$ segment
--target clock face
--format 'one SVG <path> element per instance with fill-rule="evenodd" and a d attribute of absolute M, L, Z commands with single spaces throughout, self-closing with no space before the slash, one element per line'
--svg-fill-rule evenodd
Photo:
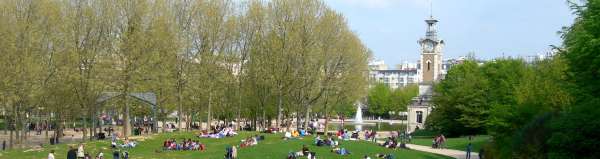
<path fill-rule="evenodd" d="M 434 48 L 434 44 L 431 42 L 426 42 L 424 45 L 424 50 L 427 52 L 433 52 Z"/>

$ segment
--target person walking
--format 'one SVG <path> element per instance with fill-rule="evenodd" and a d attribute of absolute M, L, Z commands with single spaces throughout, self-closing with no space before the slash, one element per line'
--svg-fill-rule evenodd
<path fill-rule="evenodd" d="M 471 157 L 472 145 L 470 142 L 467 146 L 466 157 L 466 159 L 470 159 Z"/>

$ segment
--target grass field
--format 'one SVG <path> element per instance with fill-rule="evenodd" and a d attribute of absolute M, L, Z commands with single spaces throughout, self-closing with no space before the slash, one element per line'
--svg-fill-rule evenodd
<path fill-rule="evenodd" d="M 345 156 L 341 156 L 330 152 L 330 147 L 317 147 L 312 144 L 314 138 L 308 137 L 303 139 L 293 140 L 281 140 L 281 135 L 265 134 L 266 140 L 259 142 L 259 144 L 253 147 L 239 149 L 238 154 L 241 159 L 281 159 L 286 158 L 288 152 L 296 151 L 300 151 L 303 144 L 308 145 L 310 150 L 316 152 L 317 158 L 330 159 L 351 159 L 361 159 L 364 155 L 368 155 L 373 158 L 376 153 L 392 153 L 397 158 L 424 159 L 445 159 L 450 157 L 448 157 L 417 151 L 409 150 L 392 150 L 377 146 L 374 143 L 362 141 L 343 141 L 339 144 L 348 150 L 353 154 Z M 195 139 L 193 133 L 172 133 L 160 134 L 140 142 L 136 148 L 128 150 L 132 159 L 222 159 L 227 145 L 238 145 L 241 139 L 254 134 L 250 132 L 243 132 L 235 137 L 220 139 L 200 139 L 200 141 L 207 145 L 207 150 L 203 152 L 195 151 L 161 151 L 163 141 L 168 138 L 175 138 L 179 141 L 184 138 L 190 138 Z M 56 150 L 55 157 L 61 159 L 65 159 L 68 146 L 64 144 L 58 145 L 46 146 L 42 149 L 38 150 L 13 150 L 0 153 L 0 159 L 40 159 L 45 158 L 50 150 Z M 86 142 L 86 153 L 90 153 L 92 157 L 101 151 L 105 154 L 105 158 L 112 159 L 110 145 L 109 140 Z"/>
<path fill-rule="evenodd" d="M 452 138 L 447 138 L 446 147 L 446 148 L 451 149 L 457 150 L 466 151 L 466 148 L 469 142 L 471 142 L 473 147 L 472 146 L 474 152 L 476 152 L 486 143 L 487 143 L 490 138 L 490 137 L 485 135 L 481 135 L 479 136 L 475 136 L 472 141 L 468 141 L 468 137 Z M 412 144 L 428 146 L 431 146 L 433 138 L 417 138 L 412 140 Z"/>

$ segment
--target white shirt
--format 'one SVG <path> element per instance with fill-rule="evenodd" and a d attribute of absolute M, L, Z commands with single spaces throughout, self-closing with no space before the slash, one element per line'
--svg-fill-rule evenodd
<path fill-rule="evenodd" d="M 84 157 L 85 155 L 84 154 L 84 150 L 83 146 L 80 146 L 78 149 L 77 153 L 77 157 Z"/>
<path fill-rule="evenodd" d="M 48 158 L 49 159 L 55 159 L 54 154 L 53 153 L 49 153 Z"/>

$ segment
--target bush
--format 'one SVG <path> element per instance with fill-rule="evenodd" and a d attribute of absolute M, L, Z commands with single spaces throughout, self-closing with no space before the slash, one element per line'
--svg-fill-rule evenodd
<path fill-rule="evenodd" d="M 438 135 L 441 134 L 437 131 L 425 129 L 419 129 L 421 130 L 416 130 L 410 134 L 414 137 L 433 137 Z"/>

